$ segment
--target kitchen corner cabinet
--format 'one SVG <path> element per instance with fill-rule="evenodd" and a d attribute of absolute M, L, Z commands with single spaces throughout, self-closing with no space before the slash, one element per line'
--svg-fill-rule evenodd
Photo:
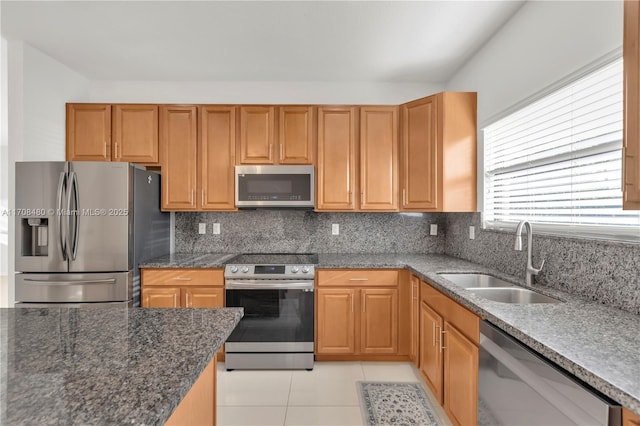
<path fill-rule="evenodd" d="M 401 106 L 401 126 L 402 130 L 401 145 L 401 211 L 474 212 L 477 208 L 477 163 L 476 155 L 477 125 L 477 94 L 472 92 L 445 92 L 413 101 Z"/>
<path fill-rule="evenodd" d="M 345 360 L 390 359 L 407 359 L 406 354 L 400 354 L 398 304 L 399 306 L 398 271 L 394 270 L 371 271 L 367 270 L 319 270 L 317 279 L 316 336 L 316 359 L 335 360 L 341 359 Z"/>
<path fill-rule="evenodd" d="M 318 114 L 317 202 L 316 211 L 398 211 L 398 106 L 364 106 L 360 108 L 348 107 L 320 107 Z"/>
<path fill-rule="evenodd" d="M 114 161 L 133 162 L 157 167 L 159 161 L 158 132 L 159 122 L 157 105 L 139 104 L 67 104 L 67 128 L 66 157 L 68 161 Z"/>
<path fill-rule="evenodd" d="M 356 191 L 355 181 L 356 171 L 357 133 L 357 107 L 319 107 L 318 112 L 318 134 L 316 188 L 316 211 L 353 211 L 357 207 L 353 196 Z"/>
<path fill-rule="evenodd" d="M 480 321 L 479 317 L 424 282 L 421 282 L 420 295 L 420 372 L 436 398 L 444 408 L 452 422 L 457 425 L 477 424 L 478 363 L 479 329 Z"/>
<path fill-rule="evenodd" d="M 624 27 L 623 50 L 624 74 L 624 125 L 623 148 L 623 208 L 629 210 L 640 210 L 640 2 L 631 0 L 625 0 L 624 5 Z"/>
<path fill-rule="evenodd" d="M 239 112 L 240 116 L 238 148 L 239 152 L 239 164 L 276 164 L 276 158 L 274 155 L 275 127 L 276 122 L 275 118 L 276 110 L 275 106 L 263 106 L 256 105 L 252 106 L 239 106 Z"/>

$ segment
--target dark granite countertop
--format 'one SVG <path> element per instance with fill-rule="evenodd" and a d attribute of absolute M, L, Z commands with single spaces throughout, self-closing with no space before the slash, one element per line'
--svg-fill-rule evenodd
<path fill-rule="evenodd" d="M 532 289 L 562 300 L 566 303 L 520 305 L 495 302 L 479 297 L 439 276 L 437 272 L 485 272 L 525 287 L 523 266 L 523 277 L 513 277 L 475 263 L 444 255 L 396 254 L 364 254 L 320 253 L 317 268 L 406 268 L 455 300 L 565 369 L 619 403 L 640 414 L 640 324 L 640 316 L 585 300 L 579 297 L 550 288 L 536 285 Z M 209 266 L 207 255 L 201 254 L 183 255 L 185 260 L 183 264 L 175 260 L 149 262 L 156 267 L 223 267 L 225 260 L 219 260 L 220 264 Z M 230 259 L 236 254 L 211 254 L 209 256 Z"/>
<path fill-rule="evenodd" d="M 0 348 L 0 424 L 19 425 L 70 425 L 117 424 L 150 425 L 163 424 L 183 398 L 242 317 L 242 308 L 195 309 L 55 308 L 0 309 L 0 334 L 3 340 Z"/>

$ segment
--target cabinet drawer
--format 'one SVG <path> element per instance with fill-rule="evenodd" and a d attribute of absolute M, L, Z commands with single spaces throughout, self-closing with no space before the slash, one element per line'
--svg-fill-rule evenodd
<path fill-rule="evenodd" d="M 479 344 L 479 332 L 480 318 L 474 313 L 451 299 L 447 296 L 435 289 L 425 282 L 421 282 L 420 295 L 421 300 L 428 305 L 465 335 L 469 339 L 477 345 Z"/>
<path fill-rule="evenodd" d="M 223 269 L 186 269 L 178 268 L 176 269 L 142 269 L 142 286 L 155 285 L 169 285 L 173 286 L 177 285 L 184 286 L 194 285 L 223 286 L 224 284 Z"/>
<path fill-rule="evenodd" d="M 398 270 L 319 270 L 317 273 L 317 285 L 320 286 L 374 286 L 397 286 L 398 282 Z"/>

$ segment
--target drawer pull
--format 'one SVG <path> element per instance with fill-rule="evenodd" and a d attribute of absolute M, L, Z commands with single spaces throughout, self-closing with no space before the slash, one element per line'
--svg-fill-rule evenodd
<path fill-rule="evenodd" d="M 349 281 L 368 281 L 368 278 L 350 278 Z"/>
<path fill-rule="evenodd" d="M 191 281 L 192 279 L 193 278 L 183 277 L 178 277 L 174 278 L 174 280 L 179 281 Z"/>

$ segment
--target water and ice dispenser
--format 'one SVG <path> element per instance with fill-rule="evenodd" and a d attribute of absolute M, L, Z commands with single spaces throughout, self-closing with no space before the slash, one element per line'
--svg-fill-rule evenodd
<path fill-rule="evenodd" d="M 49 234 L 48 218 L 22 218 L 21 222 L 22 248 L 22 256 L 48 256 Z"/>

